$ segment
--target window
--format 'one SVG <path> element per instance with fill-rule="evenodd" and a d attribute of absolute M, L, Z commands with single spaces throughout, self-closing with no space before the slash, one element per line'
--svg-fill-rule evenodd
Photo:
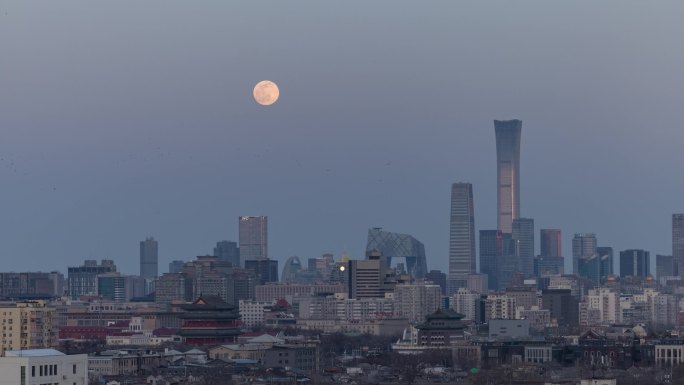
<path fill-rule="evenodd" d="M 36 376 L 36 369 L 34 364 L 32 367 L 32 372 L 31 376 L 34 377 Z"/>
<path fill-rule="evenodd" d="M 72 371 L 73 369 L 73 374 L 76 374 L 77 365 L 75 364 L 73 364 L 73 368 Z"/>
<path fill-rule="evenodd" d="M 20 385 L 25 385 L 26 383 L 26 366 L 21 366 L 20 371 Z"/>

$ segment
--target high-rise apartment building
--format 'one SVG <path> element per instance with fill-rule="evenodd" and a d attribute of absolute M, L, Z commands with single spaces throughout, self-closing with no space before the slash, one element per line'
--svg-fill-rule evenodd
<path fill-rule="evenodd" d="M 674 274 L 680 276 L 684 275 L 684 214 L 679 213 L 672 215 L 672 254 L 674 262 Z"/>
<path fill-rule="evenodd" d="M 20 350 L 46 348 L 54 346 L 55 342 L 55 330 L 53 326 L 53 322 L 55 314 L 55 309 L 48 307 L 44 301 L 27 301 L 18 303 L 0 306 L 0 319 L 4 328 L 0 348 L 0 356 L 4 355 L 5 351 L 10 350 Z M 11 329 L 14 324 L 14 330 Z"/>
<path fill-rule="evenodd" d="M 147 279 L 155 279 L 158 275 L 158 242 L 153 237 L 149 237 L 140 242 L 140 276 Z"/>
<path fill-rule="evenodd" d="M 214 256 L 218 257 L 221 260 L 229 262 L 234 266 L 239 267 L 240 265 L 240 257 L 239 248 L 237 242 L 224 240 L 217 243 L 214 249 Z"/>
<path fill-rule="evenodd" d="M 512 120 L 502 121 L 494 120 L 495 129 L 497 156 L 497 197 L 498 229 L 504 233 L 512 233 L 512 221 L 520 216 L 520 148 L 522 121 L 518 120 Z"/>
<path fill-rule="evenodd" d="M 534 272 L 533 263 L 535 254 L 534 245 L 534 220 L 529 218 L 517 218 L 513 220 L 512 227 L 512 238 L 515 243 L 515 255 L 519 258 L 520 270 L 521 273 L 526 276 L 532 276 Z"/>
<path fill-rule="evenodd" d="M 650 256 L 648 251 L 637 249 L 631 249 L 620 252 L 620 276 L 625 277 L 630 276 L 645 277 L 649 274 L 650 268 Z"/>
<path fill-rule="evenodd" d="M 267 245 L 267 216 L 239 216 L 239 253 L 241 266 L 244 266 L 244 261 L 249 260 L 256 260 L 268 258 Z"/>
<path fill-rule="evenodd" d="M 451 190 L 450 232 L 449 247 L 448 294 L 453 294 L 460 288 L 467 287 L 467 276 L 477 271 L 476 262 L 474 215 L 473 194 L 471 183 L 453 183 Z"/>
<path fill-rule="evenodd" d="M 561 235 L 561 229 L 540 229 L 540 251 L 539 255 L 545 257 L 558 257 L 562 256 Z"/>

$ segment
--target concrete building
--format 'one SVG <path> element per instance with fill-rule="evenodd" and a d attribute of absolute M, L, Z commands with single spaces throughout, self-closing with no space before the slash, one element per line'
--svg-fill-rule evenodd
<path fill-rule="evenodd" d="M 529 338 L 530 334 L 530 321 L 525 319 L 491 319 L 489 322 L 489 338 L 500 340 L 523 339 Z"/>
<path fill-rule="evenodd" d="M 155 302 L 163 304 L 169 304 L 173 302 L 185 302 L 193 300 L 193 285 L 191 280 L 181 273 L 167 273 L 156 279 L 155 286 Z"/>
<path fill-rule="evenodd" d="M 269 284 L 267 285 L 257 285 L 255 288 L 255 300 L 260 301 L 271 301 L 283 298 L 287 299 L 291 303 L 296 302 L 296 298 L 305 298 L 310 296 L 331 295 L 338 293 L 345 293 L 345 286 L 342 284 L 314 284 L 310 285 L 298 284 Z"/>
<path fill-rule="evenodd" d="M 472 184 L 468 183 L 453 183 L 451 189 L 450 233 L 449 244 L 449 264 L 447 294 L 453 294 L 456 290 L 467 286 L 467 275 L 477 272 L 476 259 L 474 215 L 474 209 Z"/>
<path fill-rule="evenodd" d="M 55 314 L 55 309 L 47 306 L 46 301 L 29 301 L 0 306 L 0 319 L 3 326 L 2 344 L 0 346 L 0 356 L 6 351 L 18 349 L 35 349 L 48 348 L 54 346 L 55 342 L 55 330 L 53 326 L 53 322 Z"/>
<path fill-rule="evenodd" d="M 515 319 L 515 311 L 516 305 L 515 298 L 507 296 L 506 294 L 491 294 L 486 297 L 485 304 L 485 320 L 488 321 L 494 319 Z"/>
<path fill-rule="evenodd" d="M 465 288 L 461 288 L 455 293 L 450 296 L 450 305 L 451 309 L 458 313 L 464 315 L 463 320 L 480 321 L 481 300 L 482 296 L 480 293 Z"/>
<path fill-rule="evenodd" d="M 28 349 L 26 350 L 18 350 L 6 351 L 4 357 L 0 357 L 0 385 L 88 385 L 88 360 L 86 354 L 74 355 L 66 355 L 54 349 Z"/>
<path fill-rule="evenodd" d="M 393 298 L 394 300 L 394 311 L 397 316 L 401 318 L 407 318 L 411 322 L 415 323 L 424 321 L 426 315 L 434 313 L 441 306 L 441 290 L 438 285 L 426 284 L 403 284 L 395 286 Z"/>
<path fill-rule="evenodd" d="M 385 294 L 384 286 L 385 266 L 381 259 L 370 259 L 368 260 L 350 260 L 348 266 L 349 281 L 348 290 L 348 297 L 353 299 L 362 298 L 382 298 Z"/>

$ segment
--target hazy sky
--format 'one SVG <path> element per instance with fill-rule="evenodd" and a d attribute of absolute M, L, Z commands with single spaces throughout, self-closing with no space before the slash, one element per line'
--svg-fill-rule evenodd
<path fill-rule="evenodd" d="M 566 256 L 574 232 L 596 232 L 601 245 L 617 249 L 644 248 L 653 253 L 671 253 L 671 213 L 684 211 L 684 122 L 682 112 L 684 97 L 684 2 L 678 1 L 359 1 L 81 1 L 35 2 L 2 0 L 0 10 L 0 271 L 65 269 L 88 258 L 113 258 L 122 272 L 138 273 L 138 242 L 151 234 L 160 241 L 160 272 L 167 271 L 167 261 L 211 253 L 216 240 L 236 240 L 238 215 L 269 215 L 269 255 L 282 260 L 293 254 L 305 259 L 327 252 L 362 257 L 369 227 L 412 234 L 426 245 L 429 268 L 447 268 L 450 183 L 457 181 L 473 182 L 477 230 L 496 228 L 496 170 L 493 119 L 523 119 L 521 170 L 521 212 L 540 228 L 562 228 Z M 279 83 L 282 98 L 272 107 L 259 107 L 251 97 L 252 86 L 264 78 Z"/>

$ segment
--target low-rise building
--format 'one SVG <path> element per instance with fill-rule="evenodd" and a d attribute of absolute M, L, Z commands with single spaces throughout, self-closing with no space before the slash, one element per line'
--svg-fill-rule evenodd
<path fill-rule="evenodd" d="M 16 350 L 6 351 L 4 357 L 0 357 L 0 385 L 86 385 L 88 377 L 88 360 L 86 354 L 74 355 L 66 355 L 54 349 L 30 349 L 28 350 Z"/>

